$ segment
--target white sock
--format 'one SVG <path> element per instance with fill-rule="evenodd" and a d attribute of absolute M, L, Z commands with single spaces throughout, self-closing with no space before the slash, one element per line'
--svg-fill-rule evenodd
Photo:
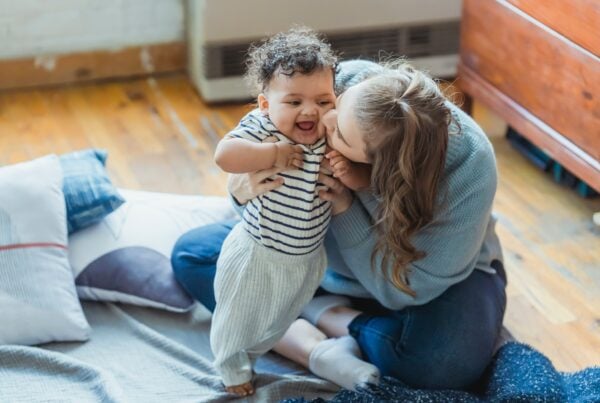
<path fill-rule="evenodd" d="M 351 303 L 350 299 L 341 295 L 331 294 L 320 296 L 314 298 L 306 304 L 303 308 L 300 316 L 312 324 L 316 325 L 321 315 L 330 308 L 338 306 L 345 306 L 350 307 Z"/>
<path fill-rule="evenodd" d="M 347 389 L 354 390 L 358 386 L 363 386 L 367 383 L 378 384 L 380 374 L 378 369 L 373 365 L 361 359 L 360 349 L 356 341 L 350 335 L 339 338 L 326 339 L 318 343 L 311 353 L 309 359 L 309 369 L 315 374 L 323 378 L 331 381 Z"/>

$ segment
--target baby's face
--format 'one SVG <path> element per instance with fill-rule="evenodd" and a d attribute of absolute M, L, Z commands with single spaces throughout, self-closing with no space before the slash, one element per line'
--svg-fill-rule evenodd
<path fill-rule="evenodd" d="M 333 72 L 329 69 L 314 72 L 309 75 L 297 73 L 290 77 L 283 74 L 277 74 L 269 83 L 268 89 L 258 97 L 259 106 L 262 112 L 268 115 L 275 126 L 287 137 L 298 144 L 311 145 L 324 136 L 325 132 L 324 127 L 321 123 L 322 116 L 334 107 L 335 101 Z"/>

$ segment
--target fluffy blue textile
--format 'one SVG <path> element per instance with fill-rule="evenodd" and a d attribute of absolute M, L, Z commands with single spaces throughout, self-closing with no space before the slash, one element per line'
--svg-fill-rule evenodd
<path fill-rule="evenodd" d="M 112 183 L 105 168 L 106 160 L 108 155 L 107 151 L 98 149 L 87 149 L 66 154 L 59 156 L 64 175 L 63 190 L 65 198 L 67 213 L 67 224 L 69 234 L 98 222 L 123 204 L 124 200 Z"/>
<path fill-rule="evenodd" d="M 583 403 L 600 402 L 600 367 L 592 367 L 573 373 L 558 372 L 547 357 L 529 346 L 516 342 L 508 342 L 499 349 L 476 388 L 470 391 L 444 390 L 429 390 L 413 389 L 392 378 L 384 377 L 379 386 L 372 386 L 358 391 L 340 390 L 332 400 L 317 399 L 309 401 L 312 403 L 391 402 L 418 402 L 422 403 L 453 402 L 572 402 Z M 303 397 L 281 401 L 285 403 L 309 403 Z"/>

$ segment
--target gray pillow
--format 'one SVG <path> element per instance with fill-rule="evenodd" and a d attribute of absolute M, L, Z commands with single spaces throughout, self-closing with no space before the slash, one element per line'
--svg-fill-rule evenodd
<path fill-rule="evenodd" d="M 132 246 L 114 250 L 103 255 L 93 261 L 77 276 L 75 282 L 79 296 L 88 299 L 121 302 L 173 311 L 188 311 L 193 305 L 194 301 L 185 291 L 174 278 L 169 258 L 150 248 L 139 246 Z"/>

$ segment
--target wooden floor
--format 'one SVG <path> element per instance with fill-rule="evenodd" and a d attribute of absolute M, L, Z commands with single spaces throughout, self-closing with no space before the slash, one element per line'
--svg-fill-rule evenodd
<path fill-rule="evenodd" d="M 48 89 L 0 92 L 0 165 L 10 164 L 51 153 L 61 153 L 88 147 L 100 147 L 109 150 L 108 170 L 119 187 L 176 193 L 225 195 L 225 175 L 212 163 L 212 153 L 218 140 L 249 109 L 248 105 L 206 106 L 183 75 L 165 77 Z M 572 371 L 600 363 L 600 232 L 591 219 L 593 211 L 600 211 L 600 199 L 584 200 L 573 191 L 556 184 L 511 148 L 502 136 L 493 135 L 492 139 L 496 150 L 500 179 L 494 210 L 499 217 L 498 232 L 503 243 L 509 280 L 506 326 L 516 339 L 534 346 L 550 357 L 559 370 Z M 499 133 L 498 122 L 490 115 L 478 109 L 475 116 L 490 133 Z"/>

